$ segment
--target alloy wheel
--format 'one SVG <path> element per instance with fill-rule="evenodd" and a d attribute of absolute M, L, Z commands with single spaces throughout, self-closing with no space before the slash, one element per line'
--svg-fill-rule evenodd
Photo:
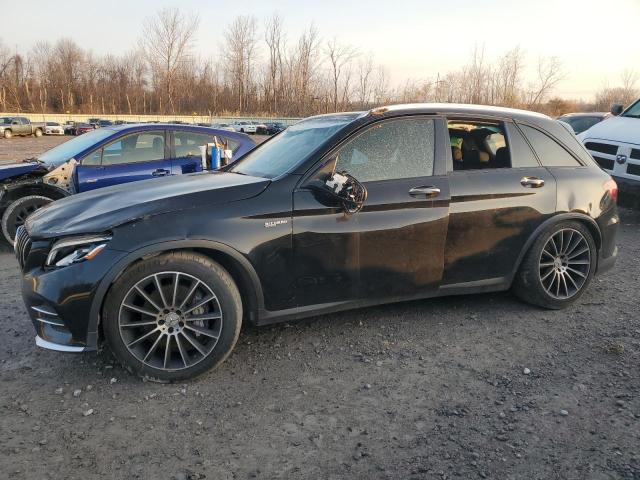
<path fill-rule="evenodd" d="M 591 265 L 591 250 L 588 242 L 582 233 L 574 229 L 566 228 L 558 231 L 551 236 L 542 250 L 539 262 L 539 278 L 547 294 L 556 299 L 564 300 L 572 297 L 578 293 L 584 285 L 589 276 Z"/>
<path fill-rule="evenodd" d="M 121 338 L 129 352 L 141 362 L 153 368 L 170 371 L 191 367 L 208 357 L 215 347 L 222 332 L 223 316 L 219 300 L 209 286 L 195 276 L 180 272 L 166 271 L 150 275 L 137 282 L 127 293 L 121 303 L 118 318 L 118 326 Z"/>

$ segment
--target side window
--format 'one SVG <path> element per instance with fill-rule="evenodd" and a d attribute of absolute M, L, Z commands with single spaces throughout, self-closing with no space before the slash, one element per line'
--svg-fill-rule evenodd
<path fill-rule="evenodd" d="M 176 158 L 181 158 L 191 156 L 196 156 L 200 157 L 200 152 L 199 147 L 213 142 L 214 138 L 212 135 L 179 131 L 174 131 L 174 145 Z M 224 136 L 218 136 L 219 139 L 227 143 L 228 147 L 235 153 L 239 147 L 241 143 Z"/>
<path fill-rule="evenodd" d="M 448 129 L 454 170 L 470 170 L 504 168 L 512 167 L 511 157 L 504 123 L 498 121 L 461 119 L 448 121 Z"/>
<path fill-rule="evenodd" d="M 165 145 L 164 132 L 145 132 L 129 135 L 121 138 L 104 147 L 104 151 L 102 157 L 102 165 L 114 165 L 132 163 L 144 162 L 164 159 L 164 149 Z"/>
<path fill-rule="evenodd" d="M 191 156 L 195 156 L 200 157 L 200 151 L 199 147 L 207 144 L 213 141 L 213 137 L 209 135 L 204 134 L 180 131 L 174 131 L 174 145 L 176 158 L 181 158 Z"/>
<path fill-rule="evenodd" d="M 580 163 L 563 147 L 553 139 L 547 135 L 536 129 L 525 125 L 519 125 L 524 134 L 531 144 L 538 157 L 544 166 L 550 167 L 567 166 L 571 167 L 580 166 Z"/>
<path fill-rule="evenodd" d="M 507 123 L 506 126 L 511 152 L 511 163 L 513 168 L 540 167 L 539 163 L 534 154 L 531 148 L 515 125 L 512 123 Z"/>
<path fill-rule="evenodd" d="M 434 132 L 434 123 L 433 119 L 417 118 L 402 119 L 385 121 L 371 127 L 341 147 L 337 155 L 336 171 L 346 171 L 357 179 L 363 182 L 429 176 L 433 174 L 435 137 Z"/>
<path fill-rule="evenodd" d="M 89 155 L 82 160 L 82 165 L 89 165 L 91 166 L 100 165 L 102 160 L 102 154 L 103 150 L 104 149 L 100 148 Z"/>

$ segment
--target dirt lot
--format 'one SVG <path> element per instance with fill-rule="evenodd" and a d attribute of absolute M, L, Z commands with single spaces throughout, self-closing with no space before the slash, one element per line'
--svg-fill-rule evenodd
<path fill-rule="evenodd" d="M 567 311 L 544 311 L 518 302 L 508 293 L 420 301 L 330 315 L 273 327 L 245 329 L 234 354 L 221 369 L 187 385 L 146 384 L 128 375 L 107 352 L 67 355 L 36 349 L 33 332 L 20 298 L 17 263 L 6 247 L 0 255 L 0 408 L 0 477 L 16 479 L 83 479 L 112 478 L 169 479 L 321 478 L 394 479 L 640 479 L 640 321 L 637 298 L 640 287 L 640 212 L 623 209 L 617 269 L 597 279 L 580 303 Z"/>
<path fill-rule="evenodd" d="M 26 159 L 37 155 L 57 145 L 75 137 L 65 136 L 44 136 L 39 138 L 31 137 L 14 137 L 10 139 L 0 138 L 0 165 Z"/>

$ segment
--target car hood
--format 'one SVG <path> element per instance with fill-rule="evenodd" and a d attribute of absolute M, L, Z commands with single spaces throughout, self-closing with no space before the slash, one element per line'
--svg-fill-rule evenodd
<path fill-rule="evenodd" d="M 267 179 L 224 172 L 209 172 L 175 176 L 130 183 L 99 189 L 65 198 L 45 206 L 30 216 L 25 224 L 31 238 L 42 239 L 78 234 L 100 233 L 120 225 L 145 217 L 182 210 L 232 202 L 252 197 L 262 192 L 271 182 Z"/>
<path fill-rule="evenodd" d="M 623 117 L 619 116 L 610 118 L 596 124 L 587 130 L 579 134 L 579 139 L 584 142 L 590 139 L 597 139 L 606 140 L 623 143 L 640 144 L 640 119 L 628 117 Z"/>
<path fill-rule="evenodd" d="M 26 162 L 22 162 L 20 163 L 16 163 L 0 165 L 0 180 L 3 180 L 21 175 L 35 170 L 39 168 L 40 164 L 36 163 Z"/>

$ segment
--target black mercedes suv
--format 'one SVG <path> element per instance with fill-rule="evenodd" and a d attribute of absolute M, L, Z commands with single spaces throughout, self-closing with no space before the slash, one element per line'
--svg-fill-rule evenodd
<path fill-rule="evenodd" d="M 23 274 L 23 296 L 41 347 L 70 352 L 94 350 L 103 337 L 119 360 L 134 374 L 161 381 L 183 380 L 218 366 L 231 353 L 243 322 L 259 325 L 356 307 L 428 297 L 512 289 L 521 300 L 555 310 L 569 305 L 583 294 L 594 276 L 612 267 L 616 259 L 617 186 L 562 124 L 545 116 L 524 111 L 478 106 L 426 104 L 384 107 L 365 112 L 332 114 L 308 118 L 276 135 L 238 161 L 215 172 L 178 176 L 100 189 L 57 201 L 30 216 L 17 235 L 15 249 Z"/>

